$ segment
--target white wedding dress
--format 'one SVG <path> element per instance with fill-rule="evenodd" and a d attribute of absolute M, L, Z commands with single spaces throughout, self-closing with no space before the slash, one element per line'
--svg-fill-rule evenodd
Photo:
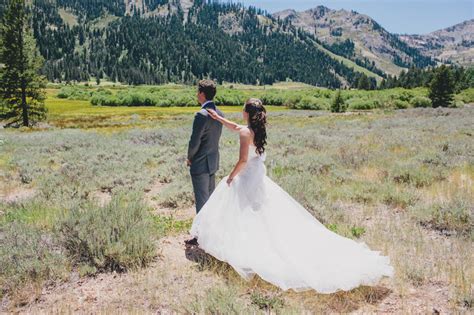
<path fill-rule="evenodd" d="M 255 147 L 251 145 L 247 165 L 228 187 L 225 177 L 218 185 L 208 201 L 195 218 L 190 233 L 198 239 L 200 248 L 220 260 L 228 263 L 243 277 L 248 280 L 255 274 L 284 290 L 291 289 L 298 291 L 313 289 L 321 293 L 331 293 L 341 290 L 349 290 L 360 285 L 373 285 L 384 276 L 392 276 L 393 270 L 388 257 L 383 256 L 377 251 L 372 251 L 364 244 L 341 236 L 329 230 L 267 176 L 263 157 L 256 154 Z"/>

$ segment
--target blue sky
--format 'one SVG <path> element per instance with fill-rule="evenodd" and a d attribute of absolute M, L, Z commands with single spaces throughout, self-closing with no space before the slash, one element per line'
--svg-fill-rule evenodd
<path fill-rule="evenodd" d="M 270 12 L 274 12 L 290 8 L 299 11 L 315 7 L 318 5 L 324 5 L 333 9 L 352 9 L 360 13 L 368 14 L 388 30 L 395 33 L 424 34 L 462 22 L 474 18 L 474 0 L 240 0 L 242 1 L 234 0 L 231 2 L 241 2 L 247 5 L 252 5 L 266 10 Z"/>

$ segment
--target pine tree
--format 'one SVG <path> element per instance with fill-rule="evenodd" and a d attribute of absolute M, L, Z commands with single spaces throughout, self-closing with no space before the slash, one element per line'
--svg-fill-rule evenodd
<path fill-rule="evenodd" d="M 343 98 L 341 94 L 341 90 L 338 90 L 331 105 L 331 112 L 339 113 L 347 111 L 346 110 L 346 105 Z"/>
<path fill-rule="evenodd" d="M 29 23 L 26 7 L 25 0 L 10 0 L 7 7 L 0 25 L 0 35 L 2 46 L 0 53 L 0 65 L 3 64 L 0 70 L 0 94 L 4 104 L 2 111 L 0 114 L 1 118 L 8 120 L 7 126 L 18 125 L 28 126 L 37 121 L 45 118 L 46 110 L 44 105 L 46 80 L 38 74 L 43 62 L 36 45 Z"/>
<path fill-rule="evenodd" d="M 371 87 L 369 78 L 365 74 L 361 74 L 358 80 L 357 81 L 357 89 L 364 90 L 369 90 Z"/>
<path fill-rule="evenodd" d="M 452 73 L 450 69 L 444 65 L 443 65 L 437 69 L 433 78 L 431 82 L 430 87 L 429 97 L 432 101 L 432 106 L 436 108 L 437 107 L 446 107 L 450 106 L 453 101 L 454 97 L 453 95 L 455 91 L 455 84 L 454 79 Z"/>

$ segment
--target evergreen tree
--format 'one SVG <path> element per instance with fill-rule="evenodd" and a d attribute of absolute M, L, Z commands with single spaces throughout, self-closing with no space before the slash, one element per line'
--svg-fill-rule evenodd
<path fill-rule="evenodd" d="M 363 90 L 367 90 L 371 89 L 371 84 L 369 79 L 366 74 L 361 74 L 359 77 L 358 81 L 357 79 L 357 89 Z"/>
<path fill-rule="evenodd" d="M 44 105 L 46 80 L 38 74 L 42 64 L 43 60 L 38 51 L 36 45 L 29 23 L 26 7 L 25 0 L 10 0 L 4 13 L 2 21 L 0 25 L 0 36 L 2 44 L 2 48 L 0 52 L 0 64 L 4 64 L 0 70 L 0 94 L 4 104 L 2 112 L 0 114 L 1 118 L 9 120 L 7 126 L 18 125 L 29 126 L 34 122 L 45 118 L 46 110 Z"/>
<path fill-rule="evenodd" d="M 430 88 L 429 97 L 432 101 L 432 107 L 447 107 L 452 104 L 453 99 L 453 95 L 455 91 L 455 84 L 452 72 L 447 66 L 443 65 L 436 70 L 433 80 L 431 81 Z"/>
<path fill-rule="evenodd" d="M 331 104 L 331 112 L 339 113 L 347 111 L 346 110 L 346 105 L 341 93 L 341 90 L 338 90 Z"/>

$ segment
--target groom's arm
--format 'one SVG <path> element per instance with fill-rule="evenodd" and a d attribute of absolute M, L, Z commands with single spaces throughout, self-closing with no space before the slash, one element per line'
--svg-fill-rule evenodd
<path fill-rule="evenodd" d="M 191 137 L 189 142 L 188 151 L 188 160 L 192 163 L 193 158 L 199 149 L 201 142 L 201 137 L 205 127 L 207 121 L 207 117 L 198 112 L 195 116 L 193 124 L 193 128 Z"/>

